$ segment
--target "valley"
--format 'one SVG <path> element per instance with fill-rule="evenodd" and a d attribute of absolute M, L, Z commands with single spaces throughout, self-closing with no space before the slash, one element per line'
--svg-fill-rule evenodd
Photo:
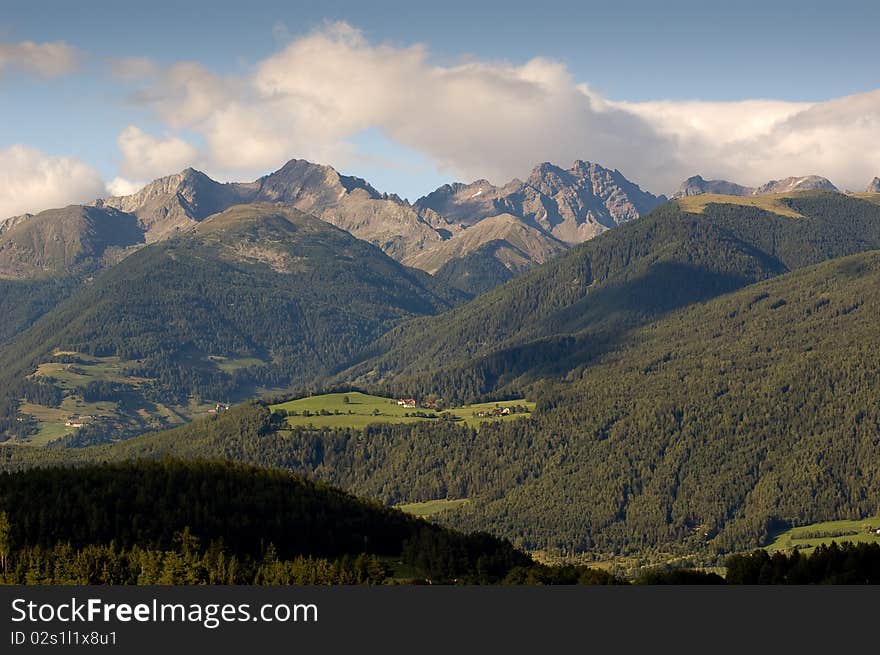
<path fill-rule="evenodd" d="M 813 190 L 757 194 L 690 193 L 639 216 L 625 211 L 579 244 L 567 227 L 554 233 L 529 209 L 533 191 L 569 203 L 558 219 L 577 223 L 587 179 L 605 170 L 581 162 L 569 169 L 540 165 L 529 182 L 493 188 L 484 181 L 443 189 L 409 208 L 435 230 L 441 222 L 432 212 L 446 212 L 448 232 L 431 248 L 364 240 L 338 227 L 351 217 L 315 218 L 291 205 L 342 212 L 332 193 L 355 194 L 345 207 L 384 207 L 399 200 L 378 195 L 367 184 L 297 160 L 254 187 L 220 185 L 189 171 L 110 206 L 137 215 L 146 238 L 112 262 L 82 239 L 83 257 L 47 259 L 64 285 L 50 288 L 43 278 L 6 280 L 20 299 L 33 284 L 35 303 L 11 314 L 0 356 L 4 442 L 0 446 L 0 465 L 4 470 L 174 457 L 187 461 L 220 457 L 263 468 L 280 468 L 466 533 L 488 531 L 549 562 L 596 562 L 630 574 L 647 565 L 718 566 L 726 555 L 754 548 L 814 548 L 809 524 L 876 513 L 875 410 L 868 397 L 877 374 L 874 330 L 880 209 L 873 195 Z M 106 219 L 76 211 L 58 214 L 73 226 Z M 6 231 L 19 239 L 9 247 L 21 263 L 24 219 Z M 168 188 L 190 193 L 186 207 L 168 209 Z M 245 193 L 274 199 L 222 207 Z M 40 235 L 51 235 L 51 216 L 40 219 Z"/>

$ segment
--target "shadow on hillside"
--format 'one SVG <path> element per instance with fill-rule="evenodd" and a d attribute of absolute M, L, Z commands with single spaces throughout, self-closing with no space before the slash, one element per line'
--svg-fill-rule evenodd
<path fill-rule="evenodd" d="M 546 319 L 544 326 L 554 332 L 553 336 L 497 351 L 468 364 L 485 380 L 484 394 L 517 380 L 523 382 L 545 377 L 559 377 L 576 368 L 589 365 L 630 338 L 633 331 L 676 310 L 726 294 L 756 282 L 752 277 L 708 271 L 699 267 L 673 262 L 661 262 L 653 265 L 642 275 L 598 289 L 573 305 Z"/>

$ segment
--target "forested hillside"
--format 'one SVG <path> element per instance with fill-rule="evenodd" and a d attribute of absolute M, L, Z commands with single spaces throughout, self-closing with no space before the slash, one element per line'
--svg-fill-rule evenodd
<path fill-rule="evenodd" d="M 448 398 L 471 401 L 493 393 L 517 391 L 537 378 L 562 375 L 613 348 L 625 331 L 681 307 L 706 300 L 784 272 L 830 259 L 880 247 L 880 207 L 865 200 L 834 193 L 811 192 L 779 200 L 801 218 L 786 217 L 757 207 L 712 203 L 699 214 L 685 213 L 676 202 L 664 205 L 642 219 L 621 226 L 567 252 L 534 271 L 440 316 L 412 321 L 384 335 L 361 362 L 339 378 L 374 386 L 392 394 L 438 393 Z"/>
<path fill-rule="evenodd" d="M 10 447 L 1 450 L 5 468 L 29 467 L 42 462 L 140 456 L 218 456 L 289 468 L 389 503 L 468 497 L 469 502 L 443 515 L 445 522 L 464 529 L 485 529 L 525 548 L 600 553 L 701 552 L 710 555 L 766 544 L 778 528 L 826 520 L 876 515 L 880 496 L 880 413 L 874 392 L 880 382 L 880 334 L 875 327 L 880 305 L 880 253 L 866 253 L 809 267 L 673 313 L 662 319 L 620 335 L 615 347 L 569 373 L 563 382 L 536 387 L 538 406 L 531 419 L 483 425 L 478 432 L 452 423 L 376 426 L 362 430 L 288 430 L 262 405 L 245 406 L 217 419 L 99 449 L 43 451 Z"/>
<path fill-rule="evenodd" d="M 385 582 L 392 570 L 376 557 L 399 559 L 418 574 L 444 582 L 464 578 L 472 582 L 499 582 L 515 567 L 531 567 L 531 559 L 507 543 L 484 534 L 460 534 L 287 473 L 226 463 L 165 461 L 144 461 L 113 465 L 42 469 L 0 476 L 0 531 L 5 551 L 0 577 L 28 583 L 240 583 L 244 582 L 340 584 L 354 582 Z"/>

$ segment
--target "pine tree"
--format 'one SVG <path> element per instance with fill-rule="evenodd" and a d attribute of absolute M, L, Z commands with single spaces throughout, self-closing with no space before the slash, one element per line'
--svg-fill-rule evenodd
<path fill-rule="evenodd" d="M 11 531 L 11 526 L 8 515 L 5 511 L 0 513 L 0 568 L 2 568 L 4 578 L 8 573 L 8 560 L 12 550 Z"/>

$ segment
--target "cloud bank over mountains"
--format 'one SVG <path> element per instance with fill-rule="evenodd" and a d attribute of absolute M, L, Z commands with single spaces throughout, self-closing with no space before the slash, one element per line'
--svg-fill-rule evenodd
<path fill-rule="evenodd" d="M 44 209 L 88 201 L 105 194 L 105 186 L 98 171 L 74 158 L 49 156 L 39 150 L 20 145 L 14 145 L 0 150 L 0 219 L 29 212 L 35 213 Z"/>
<path fill-rule="evenodd" d="M 750 185 L 792 175 L 818 174 L 829 178 L 840 187 L 861 190 L 880 170 L 880 150 L 872 146 L 880 140 L 880 90 L 816 103 L 798 103 L 763 99 L 728 102 L 666 100 L 632 103 L 605 98 L 576 78 L 563 62 L 538 57 L 521 64 L 470 58 L 449 64 L 436 64 L 425 46 L 371 43 L 358 28 L 335 22 L 291 41 L 241 75 L 221 75 L 197 62 L 181 62 L 164 67 L 145 59 L 118 60 L 110 72 L 139 85 L 132 100 L 164 129 L 153 135 L 140 125 L 130 124 L 117 138 L 122 163 L 116 189 L 193 165 L 220 179 L 254 179 L 296 156 L 348 170 L 373 156 L 354 145 L 358 135 L 370 129 L 428 158 L 446 176 L 467 181 L 484 177 L 497 184 L 525 175 L 540 160 L 567 164 L 581 158 L 616 168 L 651 192 L 671 193 L 683 179 L 697 173 Z M 0 46 L 0 69 L 5 51 Z"/>

